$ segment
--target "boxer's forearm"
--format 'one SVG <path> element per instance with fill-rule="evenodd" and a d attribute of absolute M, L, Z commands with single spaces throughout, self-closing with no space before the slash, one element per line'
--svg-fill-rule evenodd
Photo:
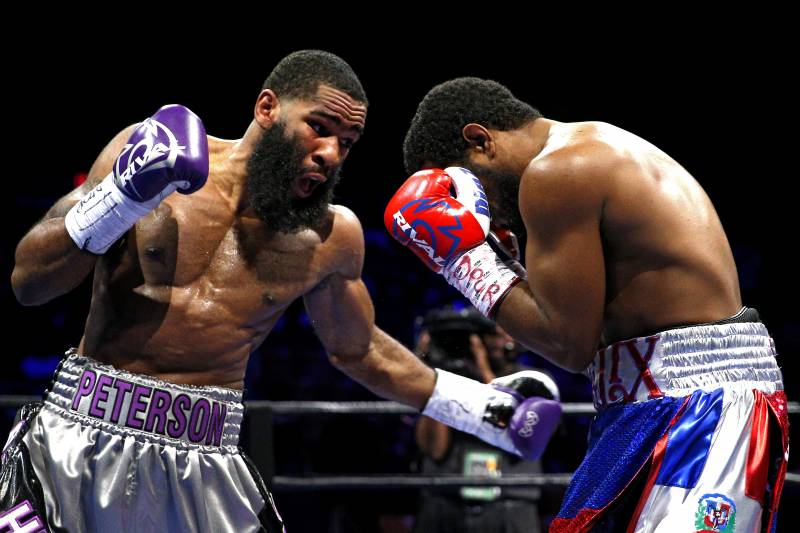
<path fill-rule="evenodd" d="M 24 305 L 40 305 L 68 292 L 80 284 L 93 269 L 98 256 L 81 250 L 75 244 L 68 234 L 64 224 L 64 214 L 54 213 L 50 210 L 49 217 L 41 221 L 30 230 L 18 244 L 15 255 L 15 264 L 11 279 L 12 286 L 18 301 Z"/>
<path fill-rule="evenodd" d="M 374 311 L 369 293 L 361 279 L 346 279 L 343 275 L 333 274 L 304 296 L 308 313 L 317 334 L 329 355 L 330 362 L 343 372 L 379 396 L 404 403 L 420 409 L 424 406 L 431 394 L 435 383 L 435 374 L 406 348 L 374 325 Z"/>
<path fill-rule="evenodd" d="M 595 350 L 595 337 L 593 333 L 581 331 L 579 326 L 553 308 L 546 306 L 536 298 L 527 282 L 522 281 L 513 288 L 501 303 L 495 317 L 496 322 L 516 340 L 560 367 L 575 372 L 582 372 L 590 362 Z"/>
<path fill-rule="evenodd" d="M 359 356 L 342 356 L 331 352 L 331 360 L 334 365 L 346 374 L 379 396 L 404 403 L 418 409 L 422 409 L 433 391 L 436 379 L 434 371 L 421 362 L 418 358 L 400 343 L 375 326 L 368 350 Z"/>
<path fill-rule="evenodd" d="M 137 125 L 134 124 L 120 131 L 103 150 L 93 164 L 88 174 L 89 178 L 81 185 L 58 200 L 45 215 L 22 239 L 16 249 L 14 270 L 11 279 L 14 292 L 19 302 L 25 305 L 40 305 L 68 292 L 80 284 L 93 269 L 98 256 L 81 250 L 70 237 L 65 225 L 65 218 L 70 209 L 96 187 L 112 169 L 113 162 L 124 146 L 126 140 Z"/>

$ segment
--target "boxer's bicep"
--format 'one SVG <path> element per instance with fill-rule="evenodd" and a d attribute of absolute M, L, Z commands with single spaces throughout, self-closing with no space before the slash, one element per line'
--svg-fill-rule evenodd
<path fill-rule="evenodd" d="M 363 234 L 359 221 L 350 210 L 341 206 L 332 206 L 333 216 L 333 227 L 326 243 L 331 273 L 305 296 L 305 306 L 317 333 L 329 354 L 333 356 L 354 357 L 367 351 L 374 319 L 374 311 L 370 297 L 361 277 L 365 248 Z"/>
<path fill-rule="evenodd" d="M 323 345 L 333 359 L 356 358 L 362 356 L 368 351 L 374 320 L 374 309 L 365 285 L 361 279 L 350 280 L 338 273 L 331 275 L 304 297 L 305 306 L 312 324 Z"/>
<path fill-rule="evenodd" d="M 556 336 L 562 340 L 573 356 L 585 355 L 584 361 L 587 365 L 593 354 L 601 332 L 605 295 L 605 270 L 598 224 L 584 217 L 567 223 L 567 216 L 552 227 L 542 226 L 541 230 L 529 233 L 526 255 L 528 282 L 533 294 L 537 295 L 540 305 L 545 309 L 556 332 Z"/>
<path fill-rule="evenodd" d="M 331 362 L 340 370 L 375 393 L 385 398 L 403 402 L 418 408 L 422 407 L 433 389 L 434 373 L 406 348 L 374 325 L 374 311 L 367 289 L 361 280 L 348 280 L 337 274 L 305 296 L 305 305 L 315 329 L 327 351 Z"/>
<path fill-rule="evenodd" d="M 558 364 L 572 370 L 582 370 L 591 359 L 601 332 L 605 297 L 605 270 L 600 229 L 603 202 L 600 187 L 590 182 L 593 176 L 548 172 L 526 176 L 520 187 L 520 209 L 527 231 L 526 254 L 527 284 L 515 289 L 498 313 L 500 324 L 511 320 L 513 331 L 530 332 L 520 340 Z M 524 312 L 526 304 L 535 312 Z"/>
<path fill-rule="evenodd" d="M 71 208 L 99 183 L 105 178 L 135 125 L 126 128 L 116 135 L 100 153 L 91 168 L 86 182 L 59 199 L 47 212 L 23 237 L 18 244 L 15 253 L 15 263 L 12 275 L 12 286 L 19 302 L 25 305 L 39 305 L 68 292 L 78 286 L 94 268 L 97 256 L 78 248 L 66 230 L 64 218 Z"/>
<path fill-rule="evenodd" d="M 336 206 L 331 244 L 336 251 L 335 258 L 336 270 L 304 297 L 306 308 L 313 325 L 327 352 L 331 361 L 338 369 L 380 396 L 421 408 L 431 393 L 435 379 L 434 373 L 406 348 L 374 325 L 374 309 L 369 293 L 361 277 L 364 253 L 364 241 L 360 223 L 349 210 Z"/>

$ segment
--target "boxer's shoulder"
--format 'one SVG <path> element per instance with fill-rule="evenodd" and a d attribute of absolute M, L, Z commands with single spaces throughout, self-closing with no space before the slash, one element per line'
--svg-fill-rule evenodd
<path fill-rule="evenodd" d="M 625 137 L 631 134 L 607 124 L 592 122 L 558 124 L 550 130 L 550 134 L 540 152 L 529 162 L 522 179 L 535 177 L 541 179 L 549 177 L 561 179 L 570 178 L 586 180 L 601 177 L 610 177 L 631 160 L 631 142 Z"/>
<path fill-rule="evenodd" d="M 348 208 L 342 205 L 330 204 L 328 211 L 328 238 L 324 240 L 324 245 L 330 255 L 331 260 L 339 272 L 349 277 L 359 277 L 362 268 L 365 251 L 364 235 L 361 223 L 355 214 Z"/>

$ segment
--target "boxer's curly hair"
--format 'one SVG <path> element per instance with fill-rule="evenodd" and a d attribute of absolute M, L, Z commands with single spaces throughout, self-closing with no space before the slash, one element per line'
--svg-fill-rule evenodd
<path fill-rule="evenodd" d="M 308 98 L 316 95 L 319 84 L 324 83 L 344 92 L 357 101 L 367 105 L 367 98 L 360 81 L 350 66 L 341 58 L 331 53 L 319 50 L 303 50 L 291 53 L 281 60 L 275 67 L 264 82 L 262 89 L 272 89 L 279 97 L 288 98 Z"/>
<path fill-rule="evenodd" d="M 462 135 L 462 128 L 469 123 L 480 124 L 487 128 L 505 131 L 512 130 L 542 116 L 538 110 L 514 97 L 509 89 L 497 82 L 473 77 L 461 77 L 439 84 L 429 91 L 419 105 L 406 135 L 403 147 L 406 171 L 410 174 L 416 172 L 426 163 L 441 166 L 462 162 L 469 144 Z"/>

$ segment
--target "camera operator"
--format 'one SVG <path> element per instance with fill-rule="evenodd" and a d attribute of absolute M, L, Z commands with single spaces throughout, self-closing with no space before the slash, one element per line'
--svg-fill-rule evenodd
<path fill-rule="evenodd" d="M 512 338 L 498 326 L 474 309 L 455 310 L 446 308 L 432 311 L 422 321 L 415 353 L 430 365 L 488 383 L 496 378 L 527 369 L 516 362 L 519 351 Z M 445 488 L 423 491 L 423 501 L 413 529 L 418 533 L 514 533 L 518 532 L 533 533 L 542 531 L 537 506 L 541 491 L 535 487 L 486 487 Z M 468 434 L 454 430 L 425 416 L 420 416 L 415 429 L 416 442 L 422 453 L 421 472 L 428 474 L 451 474 L 499 477 L 510 474 L 541 473 L 540 461 L 526 461 L 492 446 Z M 553 380 L 542 373 L 542 396 L 558 400 L 558 391 Z"/>

